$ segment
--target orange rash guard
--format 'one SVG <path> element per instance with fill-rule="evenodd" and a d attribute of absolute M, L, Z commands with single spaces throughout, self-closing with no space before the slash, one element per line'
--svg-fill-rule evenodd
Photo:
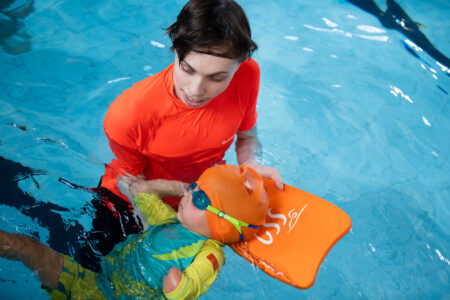
<path fill-rule="evenodd" d="M 250 130 L 255 126 L 257 117 L 256 108 L 260 74 L 259 65 L 252 58 L 242 63 L 225 91 L 204 106 L 196 109 L 188 107 L 174 95 L 173 64 L 162 71 L 135 84 L 129 89 L 123 92 L 110 106 L 104 120 L 104 129 L 112 150 L 116 157 L 108 166 L 102 179 L 102 186 L 110 190 L 122 198 L 126 199 L 117 188 L 117 176 L 125 171 L 133 175 L 144 174 L 147 180 L 154 179 L 178 180 L 189 183 L 195 181 L 205 169 L 213 165 L 221 162 L 226 151 L 232 143 L 237 132 Z"/>

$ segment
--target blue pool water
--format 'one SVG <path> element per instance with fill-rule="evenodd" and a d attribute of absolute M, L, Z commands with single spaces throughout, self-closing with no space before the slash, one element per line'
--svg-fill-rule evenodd
<path fill-rule="evenodd" d="M 203 299 L 450 299 L 450 103 L 450 66 L 443 64 L 400 31 L 384 27 L 376 16 L 349 2 L 341 0 L 308 1 L 304 0 L 268 1 L 245 0 L 240 2 L 248 14 L 259 49 L 255 56 L 262 73 L 258 112 L 259 136 L 264 146 L 263 157 L 265 164 L 276 167 L 286 182 L 322 197 L 344 209 L 353 220 L 352 230 L 332 249 L 319 270 L 315 285 L 306 291 L 298 290 L 272 279 L 227 249 L 227 262 L 219 277 Z M 185 1 L 92 1 L 20 0 L 7 7 L 0 6 L 0 151 L 2 174 L 0 185 L 0 229 L 30 234 L 47 243 L 59 241 L 53 230 L 62 232 L 79 225 L 89 230 L 91 223 L 90 194 L 82 190 L 75 190 L 59 182 L 57 178 L 64 178 L 82 186 L 95 187 L 112 155 L 102 129 L 102 121 L 109 104 L 125 89 L 135 82 L 161 70 L 174 60 L 169 41 L 161 29 L 172 22 Z M 441 0 L 396 1 L 440 53 L 450 56 L 449 31 L 450 2 Z M 0 259 L 0 287 L 2 299 L 47 299 L 35 275 L 20 264 Z M 236 162 L 234 149 L 225 156 L 230 163 Z M 387 7 L 385 1 L 375 2 L 383 12 Z M 18 198 L 8 198 L 13 189 Z M 393 21 L 401 25 L 402 18 Z"/>

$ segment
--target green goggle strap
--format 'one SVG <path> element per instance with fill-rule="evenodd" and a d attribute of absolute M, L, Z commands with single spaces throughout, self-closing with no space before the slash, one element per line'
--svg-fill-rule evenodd
<path fill-rule="evenodd" d="M 208 205 L 206 209 L 210 211 L 220 217 L 225 219 L 235 226 L 238 231 L 239 231 L 240 235 L 240 240 L 243 241 L 242 226 L 244 226 L 252 228 L 258 228 L 258 226 L 251 224 L 246 223 L 230 216 L 214 207 L 210 205 Z"/>

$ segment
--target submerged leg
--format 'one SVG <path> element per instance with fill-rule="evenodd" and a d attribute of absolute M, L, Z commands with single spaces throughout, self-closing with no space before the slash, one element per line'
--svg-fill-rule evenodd
<path fill-rule="evenodd" d="M 0 257 L 3 257 L 7 259 L 20 261 L 27 267 L 33 271 L 36 271 L 39 279 L 44 285 L 50 288 L 55 289 L 57 286 L 59 278 L 63 265 L 64 260 L 63 255 L 59 253 L 42 243 L 24 234 L 10 233 L 0 230 Z"/>

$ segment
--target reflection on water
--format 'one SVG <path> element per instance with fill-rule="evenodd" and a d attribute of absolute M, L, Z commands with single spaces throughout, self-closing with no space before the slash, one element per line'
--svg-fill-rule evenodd
<path fill-rule="evenodd" d="M 34 11 L 33 0 L 16 1 L 12 0 L 0 0 L 0 44 L 4 51 L 10 54 L 21 54 L 30 51 L 32 37 L 27 32 L 24 26 L 23 19 L 25 18 Z"/>
<path fill-rule="evenodd" d="M 428 39 L 420 30 L 419 24 L 410 18 L 408 14 L 404 11 L 400 5 L 393 0 L 386 0 L 386 4 L 387 6 L 386 11 L 382 11 L 373 0 L 346 0 L 378 18 L 381 24 L 386 28 L 398 30 L 407 37 L 424 51 L 428 53 L 432 57 L 446 66 L 447 68 L 450 67 L 450 62 L 449 58 L 440 52 Z M 406 44 L 404 44 L 407 51 L 416 57 L 419 58 L 418 54 L 410 47 Z"/>

